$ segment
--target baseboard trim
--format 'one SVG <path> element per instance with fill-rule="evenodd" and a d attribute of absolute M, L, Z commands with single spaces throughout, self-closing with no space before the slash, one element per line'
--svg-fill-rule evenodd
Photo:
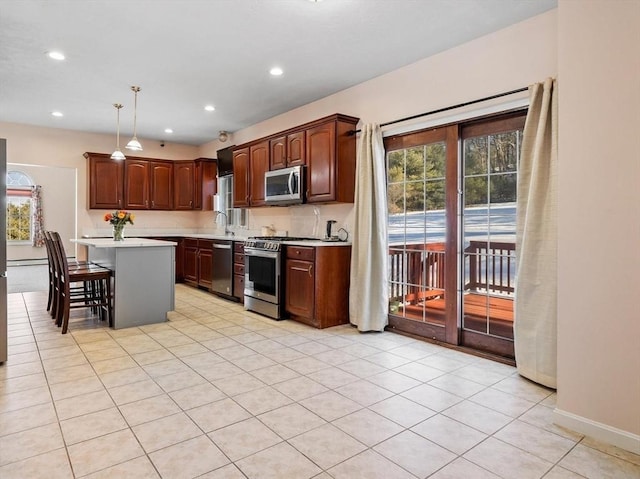
<path fill-rule="evenodd" d="M 553 412 L 554 422 L 559 425 L 609 444 L 616 446 L 636 454 L 640 454 L 640 435 L 635 434 L 595 421 L 556 408 Z"/>

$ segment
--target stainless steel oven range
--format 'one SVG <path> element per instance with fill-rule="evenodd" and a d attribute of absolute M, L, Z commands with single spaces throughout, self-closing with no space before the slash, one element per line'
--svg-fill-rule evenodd
<path fill-rule="evenodd" d="M 268 237 L 253 237 L 246 240 L 244 244 L 245 264 L 245 273 L 244 308 L 278 320 L 285 318 L 284 296 L 283 241 L 301 241 L 316 240 L 312 238 L 302 238 L 266 236 Z"/>

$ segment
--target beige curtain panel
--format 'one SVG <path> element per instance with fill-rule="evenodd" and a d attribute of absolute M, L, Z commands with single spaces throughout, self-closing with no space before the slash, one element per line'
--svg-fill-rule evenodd
<path fill-rule="evenodd" d="M 357 155 L 355 197 L 354 202 L 354 235 L 351 260 L 349 311 L 351 324 L 356 325 L 359 331 L 383 331 L 388 322 L 388 301 L 389 297 L 388 274 L 387 201 L 386 203 L 385 156 L 382 135 L 379 125 L 367 124 L 362 128 Z"/>
<path fill-rule="evenodd" d="M 530 104 L 524 130 L 518 182 L 516 247 L 517 268 L 514 329 L 516 364 L 519 374 L 538 383 L 551 388 L 557 388 L 557 172 L 557 126 L 558 122 L 557 81 L 549 78 L 545 82 L 529 86 Z"/>

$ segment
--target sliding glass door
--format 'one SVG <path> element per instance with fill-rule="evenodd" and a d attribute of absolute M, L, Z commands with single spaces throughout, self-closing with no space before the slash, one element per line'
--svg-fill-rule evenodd
<path fill-rule="evenodd" d="M 462 148 L 462 179 L 463 191 L 461 233 L 462 242 L 461 259 L 462 263 L 461 280 L 461 333 L 460 344 L 481 349 L 487 349 L 505 356 L 514 357 L 513 335 L 516 262 L 515 256 L 517 179 L 524 116 L 468 125 L 461 128 Z"/>
<path fill-rule="evenodd" d="M 513 308 L 515 277 L 515 208 L 517 175 L 524 114 L 520 112 L 498 118 L 447 126 L 384 139 L 387 158 L 390 289 L 390 310 L 389 323 L 391 328 L 453 344 L 467 346 L 513 358 Z"/>
<path fill-rule="evenodd" d="M 390 327 L 443 341 L 454 340 L 457 336 L 456 289 L 455 285 L 456 269 L 455 249 L 451 250 L 449 243 L 456 233 L 455 208 L 455 181 L 457 166 L 455 161 L 457 146 L 457 127 L 444 127 L 410 135 L 388 138 L 385 142 L 387 157 L 390 287 Z"/>

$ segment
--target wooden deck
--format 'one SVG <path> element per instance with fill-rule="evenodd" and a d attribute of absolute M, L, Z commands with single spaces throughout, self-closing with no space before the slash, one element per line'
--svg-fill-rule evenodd
<path fill-rule="evenodd" d="M 463 314 L 462 325 L 464 329 L 513 340 L 514 300 L 515 243 L 471 241 L 469 246 L 465 251 L 465 270 L 467 275 L 464 287 L 462 310 Z M 444 280 L 444 243 L 432 243 L 430 244 L 406 245 L 402 248 L 390 248 L 391 299 L 398 302 L 397 315 L 413 320 L 440 325 L 444 324 L 445 317 Z"/>
<path fill-rule="evenodd" d="M 502 337 L 513 340 L 513 299 L 483 295 L 485 294 L 466 293 L 463 298 L 463 327 L 470 330 Z M 398 315 L 414 320 L 434 323 L 443 325 L 445 317 L 445 302 L 443 295 L 414 304 L 399 305 Z"/>

